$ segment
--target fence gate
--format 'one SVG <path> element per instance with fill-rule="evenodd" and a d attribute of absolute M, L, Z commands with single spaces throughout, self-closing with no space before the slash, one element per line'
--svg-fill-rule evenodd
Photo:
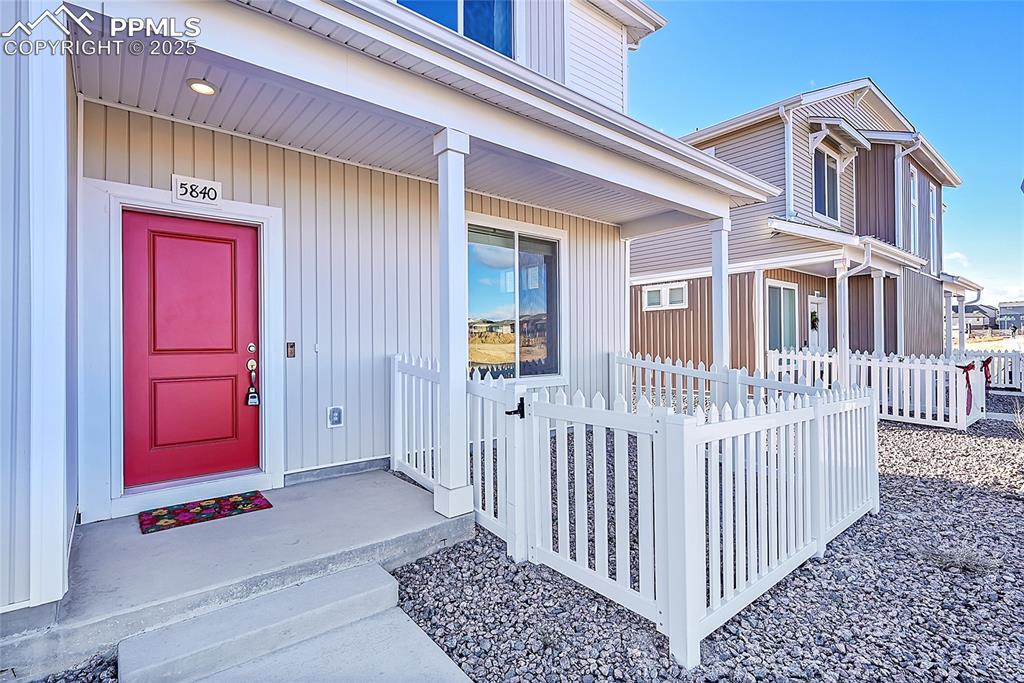
<path fill-rule="evenodd" d="M 663 457 L 656 457 L 655 449 L 662 434 L 667 409 L 655 409 L 642 397 L 634 415 L 621 395 L 609 411 L 601 394 L 597 394 L 589 407 L 583 394 L 577 391 L 570 405 L 561 389 L 553 396 L 542 390 L 526 401 L 527 425 L 528 497 L 531 521 L 529 555 L 531 561 L 542 563 L 665 628 L 657 587 L 666 584 L 658 573 L 667 569 L 667 563 L 655 563 L 655 537 L 665 537 L 666 501 L 657 484 L 666 482 Z"/>

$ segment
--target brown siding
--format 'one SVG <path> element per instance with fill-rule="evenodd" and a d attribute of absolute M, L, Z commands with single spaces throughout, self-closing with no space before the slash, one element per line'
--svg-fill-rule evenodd
<path fill-rule="evenodd" d="M 633 352 L 697 363 L 703 362 L 709 365 L 712 361 L 712 339 L 710 278 L 688 279 L 688 308 L 663 311 L 644 311 L 642 304 L 642 286 L 632 286 L 630 293 L 631 311 L 630 348 Z M 731 361 L 733 367 L 754 367 L 753 272 L 730 275 Z"/>
<path fill-rule="evenodd" d="M 904 160 L 903 167 L 905 181 L 903 185 L 903 248 L 909 252 L 911 248 L 910 238 L 912 230 L 917 230 L 919 237 L 919 256 L 930 260 L 929 204 L 928 199 L 929 184 L 934 182 L 937 192 L 937 228 L 939 247 L 939 262 L 935 272 L 941 272 L 942 266 L 942 185 L 912 160 L 908 158 Z M 911 212 L 910 169 L 911 165 L 916 168 L 918 175 L 918 226 L 911 226 Z M 930 263 L 921 268 L 926 271 L 930 270 Z"/>
<path fill-rule="evenodd" d="M 862 275 L 850 278 L 850 346 L 852 351 L 874 352 L 874 295 L 871 275 Z M 883 294 L 885 336 L 884 334 L 885 353 L 895 353 L 897 349 L 897 288 L 895 278 L 886 278 Z"/>
<path fill-rule="evenodd" d="M 943 350 L 943 289 L 940 281 L 910 268 L 904 268 L 904 342 L 906 354 L 927 355 L 940 355 Z"/>
<path fill-rule="evenodd" d="M 856 160 L 857 216 L 857 234 L 872 236 L 892 244 L 896 244 L 895 226 L 894 175 L 895 145 L 875 144 L 871 150 L 861 150 Z"/>
<path fill-rule="evenodd" d="M 797 284 L 797 337 L 801 347 L 805 347 L 807 343 L 808 331 L 808 314 L 807 297 L 814 295 L 829 297 L 829 334 L 828 347 L 834 346 L 834 326 L 832 322 L 834 306 L 829 292 L 827 279 L 823 277 L 792 270 L 782 269 L 765 270 L 765 278 L 775 280 Z"/>

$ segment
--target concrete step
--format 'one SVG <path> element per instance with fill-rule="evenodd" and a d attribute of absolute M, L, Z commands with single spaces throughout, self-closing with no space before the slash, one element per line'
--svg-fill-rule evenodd
<path fill-rule="evenodd" d="M 140 682 L 148 683 L 193 681 L 291 646 L 394 607 L 397 603 L 398 591 L 397 581 L 378 565 L 367 564 L 308 581 L 127 638 L 118 645 L 119 679 L 127 683 Z"/>
<path fill-rule="evenodd" d="M 381 613 L 209 676 L 201 680 L 205 683 L 276 683 L 283 680 L 292 683 L 361 683 L 375 681 L 390 683 L 463 683 L 469 680 L 461 670 L 401 609 L 395 607 Z"/>

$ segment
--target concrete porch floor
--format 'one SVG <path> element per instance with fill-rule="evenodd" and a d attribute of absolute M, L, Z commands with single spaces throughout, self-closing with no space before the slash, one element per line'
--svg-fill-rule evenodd
<path fill-rule="evenodd" d="M 77 529 L 70 560 L 70 589 L 57 608 L 57 622 L 44 630 L 25 633 L 0 641 L 0 660 L 29 680 L 73 665 L 97 651 L 110 648 L 129 635 L 191 617 L 277 589 L 362 564 L 376 563 L 390 569 L 472 536 L 474 529 L 472 514 L 449 520 L 434 512 L 431 494 L 384 471 L 371 471 L 264 492 L 274 508 L 142 536 L 135 516 L 83 525 Z"/>

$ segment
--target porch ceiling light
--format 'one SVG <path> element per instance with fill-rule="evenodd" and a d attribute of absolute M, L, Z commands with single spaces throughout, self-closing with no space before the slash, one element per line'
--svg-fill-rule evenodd
<path fill-rule="evenodd" d="M 203 79 L 192 78 L 187 80 L 187 84 L 191 90 L 200 95 L 209 96 L 215 95 L 219 89 L 215 85 Z"/>

